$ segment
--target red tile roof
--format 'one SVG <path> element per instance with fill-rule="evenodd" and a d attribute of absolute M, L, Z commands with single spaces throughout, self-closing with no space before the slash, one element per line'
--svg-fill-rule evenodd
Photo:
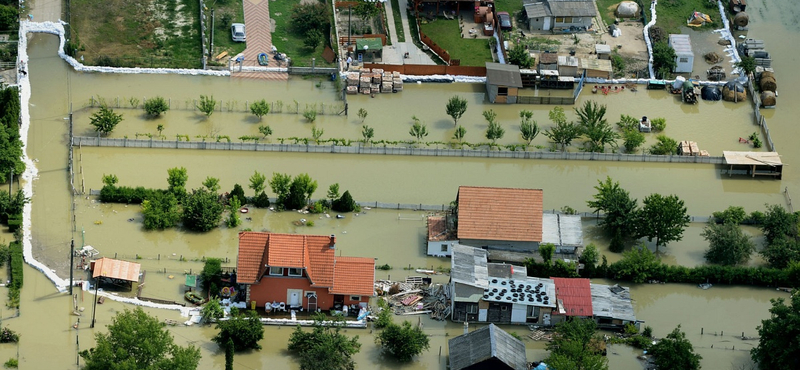
<path fill-rule="evenodd" d="M 451 240 L 455 238 L 451 231 L 447 229 L 447 222 L 446 217 L 442 216 L 430 216 L 427 218 L 428 230 L 428 241 L 436 241 Z"/>
<path fill-rule="evenodd" d="M 495 240 L 541 242 L 542 232 L 543 191 L 539 189 L 526 189 L 479 187 L 460 186 L 458 194 L 458 220 L 457 235 L 459 239 Z"/>
<path fill-rule="evenodd" d="M 238 281 L 242 283 L 255 283 L 262 277 L 268 266 L 276 267 L 305 268 L 308 277 L 314 287 L 327 287 L 334 294 L 373 295 L 374 271 L 375 259 L 351 257 L 335 257 L 335 250 L 332 246 L 336 239 L 330 236 L 268 233 L 258 232 L 240 232 L 239 237 L 239 250 L 237 262 Z"/>
<path fill-rule="evenodd" d="M 590 280 L 581 278 L 557 278 L 551 277 L 555 284 L 556 294 L 556 299 L 562 302 L 567 316 L 582 316 L 589 317 L 593 316 Z"/>
<path fill-rule="evenodd" d="M 356 257 L 335 257 L 335 263 L 334 282 L 330 292 L 334 294 L 340 294 L 372 296 L 374 293 L 375 260 L 370 258 Z"/>

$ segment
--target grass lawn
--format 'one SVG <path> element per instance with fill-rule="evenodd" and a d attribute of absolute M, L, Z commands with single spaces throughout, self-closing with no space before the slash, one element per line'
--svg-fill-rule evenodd
<path fill-rule="evenodd" d="M 524 10 L 522 0 L 495 0 L 494 4 L 498 12 L 499 11 L 503 11 L 507 12 L 512 15 L 516 12 Z"/>
<path fill-rule="evenodd" d="M 118 66 L 168 67 L 197 68 L 201 66 L 201 54 L 199 12 L 199 2 L 191 0 L 155 0 L 151 3 L 136 2 L 124 0 L 71 0 L 71 12 L 72 38 L 80 43 L 80 50 L 77 54 L 85 57 L 85 63 Z"/>
<path fill-rule="evenodd" d="M 680 33 L 680 27 L 686 26 L 688 20 L 694 11 L 702 12 L 709 15 L 712 19 L 712 23 L 704 25 L 699 29 L 712 30 L 721 27 L 718 8 L 716 2 L 712 3 L 706 0 L 660 0 L 656 6 L 657 18 L 656 25 L 662 28 L 668 33 Z"/>
<path fill-rule="evenodd" d="M 391 5 L 393 12 L 393 16 L 395 24 L 395 30 L 391 31 L 394 31 L 397 37 L 398 42 L 405 42 L 405 38 L 404 31 L 402 26 L 401 11 L 398 0 L 391 0 Z M 405 9 L 401 10 L 405 12 Z"/>
<path fill-rule="evenodd" d="M 595 0 L 598 11 L 603 19 L 607 25 L 611 25 L 615 20 L 616 16 L 615 15 L 616 6 L 621 2 L 618 0 Z M 649 15 L 649 2 L 648 7 L 646 11 Z"/>
<path fill-rule="evenodd" d="M 244 23 L 243 4 L 240 0 L 225 2 L 217 2 L 215 9 L 214 36 L 214 49 L 212 53 L 214 57 L 223 51 L 227 51 L 231 57 L 245 50 L 246 44 L 242 42 L 233 42 L 231 35 L 230 26 L 234 23 Z"/>
<path fill-rule="evenodd" d="M 438 18 L 433 22 L 429 22 L 426 24 L 421 24 L 422 31 L 432 39 L 437 44 L 448 51 L 452 59 L 461 59 L 461 66 L 485 66 L 485 62 L 491 62 L 492 58 L 487 39 L 473 39 L 461 38 L 461 34 L 459 28 L 459 23 L 457 19 L 449 20 L 442 18 Z"/>
<path fill-rule="evenodd" d="M 304 45 L 304 37 L 294 32 L 290 29 L 290 23 L 293 6 L 300 4 L 300 0 L 270 1 L 270 17 L 275 20 L 276 24 L 275 32 L 272 35 L 272 42 L 279 52 L 286 53 L 292 60 L 292 64 L 296 66 L 311 66 L 312 62 L 311 58 L 316 58 L 316 66 L 323 67 L 334 67 L 337 65 L 327 63 L 322 57 L 322 53 L 324 49 L 324 44 L 312 50 Z M 326 34 L 325 40 L 329 39 Z M 330 4 L 327 0 L 325 4 Z"/>

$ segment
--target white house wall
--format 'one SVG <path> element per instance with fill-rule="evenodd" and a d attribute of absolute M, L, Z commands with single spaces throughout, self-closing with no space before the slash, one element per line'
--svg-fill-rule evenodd
<path fill-rule="evenodd" d="M 526 319 L 527 307 L 526 305 L 517 304 L 513 304 L 512 306 L 511 323 L 525 323 Z"/>

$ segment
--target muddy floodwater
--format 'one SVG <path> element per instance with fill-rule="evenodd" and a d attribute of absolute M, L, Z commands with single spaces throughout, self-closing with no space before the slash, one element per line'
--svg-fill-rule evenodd
<path fill-rule="evenodd" d="M 639 200 L 652 193 L 678 194 L 693 216 L 706 216 L 735 204 L 749 211 L 763 210 L 765 204 L 787 205 L 787 195 L 800 197 L 800 172 L 792 170 L 800 161 L 800 150 L 795 142 L 800 133 L 797 123 L 800 76 L 790 73 L 800 50 L 780 46 L 798 37 L 797 8 L 791 1 L 750 1 L 751 28 L 747 36 L 765 40 L 779 79 L 780 96 L 776 110 L 762 110 L 786 167 L 782 180 L 729 177 L 718 166 L 695 164 L 385 156 L 81 147 L 74 150 L 75 188 L 82 193 L 73 199 L 68 169 L 69 112 L 73 112 L 75 135 L 94 136 L 89 124 L 92 98 L 117 106 L 125 119 L 109 137 L 143 138 L 162 133 L 153 140 L 175 140 L 176 135 L 188 136 L 192 141 L 259 135 L 258 126 L 268 124 L 275 132 L 266 142 L 293 137 L 310 138 L 312 125 L 289 109 L 315 107 L 330 113 L 341 107 L 330 81 L 296 78 L 281 83 L 211 77 L 91 74 L 75 73 L 55 53 L 59 40 L 49 35 L 30 36 L 31 122 L 27 151 L 40 172 L 34 184 L 32 223 L 34 255 L 64 277 L 69 275 L 69 240 L 92 245 L 104 255 L 139 262 L 147 274 L 142 296 L 181 302 L 183 273 L 201 270 L 203 257 L 228 258 L 223 266 L 235 266 L 238 230 L 245 229 L 290 233 L 336 235 L 341 255 L 375 257 L 377 265 L 390 264 L 393 270 L 377 272 L 379 278 L 403 279 L 415 273 L 407 268 L 449 268 L 449 260 L 424 255 L 425 211 L 374 209 L 344 218 L 250 209 L 239 229 L 222 227 L 201 235 L 178 229 L 154 232 L 143 230 L 140 209 L 137 205 L 101 204 L 88 194 L 90 189 L 100 189 L 103 174 L 117 174 L 121 185 L 166 188 L 167 168 L 185 166 L 189 175 L 188 188 L 197 188 L 207 176 L 218 177 L 225 192 L 238 183 L 246 187 L 253 172 L 307 173 L 320 184 L 315 197 L 323 197 L 328 185 L 338 183 L 360 201 L 413 204 L 445 205 L 454 199 L 459 185 L 543 188 L 545 209 L 569 206 L 583 212 L 598 180 L 610 175 Z M 740 339 L 756 336 L 756 325 L 769 316 L 770 298 L 789 296 L 771 289 L 715 286 L 705 291 L 691 285 L 631 285 L 636 314 L 662 338 L 680 323 L 702 358 L 703 369 L 724 370 L 749 364 L 749 351 L 758 341 Z M 375 129 L 374 140 L 405 141 L 414 115 L 428 125 L 428 141 L 449 142 L 455 127 L 443 109 L 449 96 L 460 95 L 468 99 L 469 108 L 459 123 L 467 129 L 466 142 L 485 142 L 483 110 L 494 109 L 507 133 L 498 144 L 520 144 L 518 110 L 530 108 L 543 131 L 551 125 L 547 115 L 552 106 L 492 105 L 485 103 L 482 84 L 408 84 L 401 94 L 348 97 L 350 115 L 321 114 L 313 125 L 324 130 L 323 138 L 360 139 L 362 123 Z M 42 274 L 27 266 L 19 316 L 1 305 L 2 323 L 23 334 L 19 345 L 0 344 L 0 361 L 19 355 L 21 368 L 77 369 L 77 351 L 92 347 L 95 333 L 104 331 L 114 314 L 127 306 L 108 300 L 97 308 L 96 328 L 90 328 L 92 294 L 77 291 L 77 305 L 85 308 L 77 330 L 71 328 L 79 318 L 72 315 L 73 298 L 58 292 Z M 607 119 L 615 123 L 621 114 L 667 118 L 665 134 L 678 140 L 692 140 L 716 157 L 724 150 L 751 150 L 737 139 L 756 131 L 751 103 L 701 102 L 695 106 L 682 105 L 673 95 L 642 89 L 602 95 L 585 90 L 577 104 L 591 99 L 608 107 Z M 464 332 L 460 324 L 435 322 L 426 317 L 414 317 L 431 337 L 431 348 L 409 364 L 398 364 L 381 356 L 370 330 L 350 329 L 346 333 L 359 336 L 363 347 L 355 360 L 362 369 L 446 369 L 448 339 Z M 236 354 L 236 369 L 298 369 L 298 365 L 285 349 L 292 328 L 266 327 L 262 350 Z M 707 244 L 700 235 L 703 223 L 691 223 L 682 241 L 670 244 L 662 250 L 665 263 L 689 266 L 701 265 Z M 179 344 L 191 343 L 202 348 L 201 370 L 224 368 L 224 354 L 209 339 L 216 333 L 212 327 L 169 327 Z M 158 95 L 168 98 L 173 109 L 160 119 L 147 119 L 140 109 L 126 108 L 131 97 L 141 99 Z M 611 345 L 609 355 L 610 369 L 641 370 L 634 348 Z M 584 243 L 596 243 L 612 263 L 621 257 L 607 250 L 608 240 L 596 229 L 596 220 L 586 218 L 584 224 Z M 283 113 L 271 113 L 260 120 L 245 111 L 245 103 L 260 99 L 283 104 Z M 201 93 L 222 101 L 221 110 L 206 118 L 190 108 Z M 525 340 L 529 361 L 545 358 L 544 343 Z M 160 319 L 183 320 L 176 311 L 146 309 Z M 551 146 L 541 134 L 529 150 L 547 150 Z M 693 42 L 716 42 L 716 37 L 693 35 Z M 294 225 L 301 217 L 315 222 L 313 227 Z M 527 327 L 503 327 L 525 337 Z M 363 123 L 355 114 L 362 107 L 369 112 Z M 758 229 L 746 228 L 758 243 L 762 238 Z M 447 275 L 436 275 L 433 281 L 446 284 Z M 647 134 L 647 146 L 655 141 L 655 134 Z M 575 119 L 571 107 L 565 107 L 569 119 Z M 756 256 L 749 264 L 758 265 L 764 262 Z M 1 234 L 0 240 L 11 241 L 11 235 Z"/>

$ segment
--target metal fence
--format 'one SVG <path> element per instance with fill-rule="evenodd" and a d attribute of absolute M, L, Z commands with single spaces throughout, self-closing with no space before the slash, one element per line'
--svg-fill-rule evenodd
<path fill-rule="evenodd" d="M 299 67 L 291 66 L 287 68 L 288 74 L 305 75 L 317 74 L 324 75 L 329 75 L 333 74 L 338 73 L 338 68 L 332 68 L 310 67 Z"/>
<path fill-rule="evenodd" d="M 72 144 L 81 146 L 176 149 L 196 149 L 247 151 L 352 154 L 398 155 L 457 157 L 534 159 L 573 160 L 598 161 L 633 162 L 724 164 L 724 157 L 716 157 L 609 153 L 577 152 L 521 151 L 474 149 L 425 148 L 378 146 L 364 146 L 359 143 L 353 146 L 331 145 L 264 143 L 243 142 L 179 141 L 173 141 L 150 139 L 107 138 L 97 137 L 81 137 L 75 136 Z"/>
<path fill-rule="evenodd" d="M 748 88 L 748 92 L 751 96 L 754 107 L 754 123 L 760 126 L 763 132 L 767 146 L 768 150 L 775 152 L 776 150 L 774 143 L 771 137 L 769 129 L 765 118 L 761 115 L 760 110 L 761 104 L 760 97 L 756 93 L 754 87 L 755 82 L 751 76 L 749 79 Z"/>
<path fill-rule="evenodd" d="M 275 101 L 273 102 L 268 102 L 270 109 L 268 114 L 302 114 L 303 112 L 312 110 L 321 115 L 337 115 L 343 112 L 344 108 L 344 102 L 314 103 L 304 103 L 296 101 Z M 142 109 L 148 97 L 114 97 L 108 98 L 91 96 L 89 104 L 83 107 L 89 107 L 93 108 L 105 105 L 117 109 Z M 237 112 L 250 113 L 250 103 L 255 102 L 247 100 L 243 101 L 235 100 L 216 100 L 214 112 Z M 198 103 L 198 99 L 179 99 L 165 98 L 165 99 L 170 110 L 186 110 L 200 112 L 197 107 Z"/>

